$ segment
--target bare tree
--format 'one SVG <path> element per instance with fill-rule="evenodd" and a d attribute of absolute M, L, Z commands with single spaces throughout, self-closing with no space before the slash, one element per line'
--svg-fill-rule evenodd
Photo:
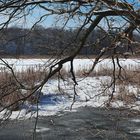
<path fill-rule="evenodd" d="M 48 65 L 46 72 L 41 78 L 38 84 L 32 84 L 28 86 L 25 81 L 21 83 L 20 79 L 15 72 L 12 66 L 9 65 L 6 61 L 1 58 L 1 62 L 5 65 L 6 69 L 10 70 L 11 75 L 7 76 L 8 82 L 1 84 L 1 91 L 0 95 L 1 105 L 1 111 L 12 106 L 16 109 L 17 108 L 16 104 L 21 104 L 32 97 L 32 96 L 38 92 L 38 99 L 40 96 L 41 90 L 43 86 L 47 83 L 50 78 L 57 74 L 61 77 L 61 71 L 65 63 L 70 62 L 70 72 L 72 79 L 74 83 L 74 93 L 76 96 L 76 90 L 75 90 L 77 83 L 74 71 L 73 61 L 83 48 L 86 43 L 86 47 L 96 47 L 107 37 L 111 40 L 111 44 L 105 47 L 100 49 L 100 53 L 96 57 L 91 69 L 87 72 L 84 72 L 86 76 L 90 74 L 94 69 L 96 65 L 103 56 L 110 57 L 112 60 L 113 66 L 113 76 L 114 78 L 110 86 L 113 86 L 113 90 L 110 96 L 110 101 L 112 100 L 115 89 L 115 82 L 117 78 L 122 78 L 121 74 L 122 68 L 119 62 L 119 57 L 122 57 L 126 55 L 126 53 L 122 54 L 117 50 L 123 45 L 129 53 L 133 55 L 139 54 L 139 50 L 137 48 L 133 49 L 133 46 L 139 46 L 140 42 L 134 40 L 134 33 L 140 34 L 140 4 L 139 0 L 128 1 L 124 0 L 116 1 L 118 0 L 53 0 L 0 0 L 0 14 L 1 18 L 0 25 L 0 29 L 1 33 L 6 29 L 13 25 L 20 23 L 24 30 L 27 27 L 31 29 L 30 31 L 17 37 L 22 38 L 30 34 L 31 30 L 36 29 L 37 25 L 42 23 L 47 24 L 48 17 L 55 17 L 55 22 L 61 30 L 73 28 L 78 28 L 75 36 L 72 42 L 61 42 L 66 44 L 67 48 L 71 45 L 73 45 L 75 49 L 67 56 L 62 56 L 64 50 L 61 52 L 56 53 L 55 60 Z M 99 29 L 104 32 L 104 36 L 96 39 L 94 44 L 87 43 L 88 39 L 90 35 L 95 29 Z M 6 96 L 13 93 L 16 94 L 16 100 L 7 104 L 4 104 Z M 21 89 L 22 90 L 30 91 L 26 96 L 21 93 Z M 116 64 L 119 68 L 119 72 L 116 76 Z M 5 85 L 9 92 L 4 93 Z M 9 89 L 10 85 L 14 85 L 12 89 Z M 31 20 L 34 15 L 35 19 Z M 40 11 L 39 15 L 36 14 Z M 116 59 L 117 63 L 114 63 Z M 3 34 L 0 35 L 3 36 Z"/>

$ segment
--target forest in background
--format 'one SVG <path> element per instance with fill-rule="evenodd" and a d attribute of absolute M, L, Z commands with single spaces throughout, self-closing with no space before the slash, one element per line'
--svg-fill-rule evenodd
<path fill-rule="evenodd" d="M 56 28 L 45 28 L 40 25 L 36 25 L 33 29 L 26 29 L 14 27 L 11 27 L 6 29 L 2 29 L 1 33 L 0 34 L 0 55 L 3 56 L 7 56 L 34 55 L 56 55 L 60 54 L 65 56 L 71 54 L 79 44 L 81 38 L 85 31 L 84 28 L 80 33 L 77 40 L 76 36 L 79 29 L 67 30 Z M 114 29 L 109 32 L 109 34 L 108 34 L 103 30 L 99 29 L 95 29 L 88 38 L 83 48 L 79 54 L 80 55 L 98 55 L 102 49 L 107 47 L 110 45 L 112 45 L 112 41 L 116 35 L 120 33 L 118 29 Z M 137 52 L 134 50 L 139 50 L 140 46 L 136 45 L 130 46 L 125 39 L 120 43 L 119 41 L 116 49 L 116 53 L 124 55 L 126 53 L 131 53 L 131 54 L 139 56 L 139 52 L 138 54 L 133 54 L 133 52 Z M 135 40 L 139 42 L 140 42 L 140 35 L 136 33 L 134 33 L 133 38 Z M 112 54 L 112 50 L 105 53 L 108 55 Z"/>

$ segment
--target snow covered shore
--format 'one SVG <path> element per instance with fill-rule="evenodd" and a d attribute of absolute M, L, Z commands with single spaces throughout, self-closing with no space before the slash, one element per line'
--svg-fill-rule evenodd
<path fill-rule="evenodd" d="M 102 76 L 98 77 L 88 77 L 84 79 L 82 78 L 77 78 L 78 84 L 77 88 L 76 86 L 76 91 L 77 95 L 76 96 L 75 101 L 73 101 L 74 94 L 73 87 L 73 83 L 69 78 L 67 81 L 59 83 L 62 90 L 58 89 L 58 80 L 56 79 L 50 79 L 43 88 L 42 91 L 43 95 L 40 99 L 38 106 L 36 105 L 31 105 L 27 103 L 22 107 L 20 111 L 13 111 L 10 117 L 12 119 L 24 119 L 29 118 L 36 115 L 37 108 L 38 108 L 38 112 L 40 116 L 48 116 L 52 115 L 57 114 L 62 111 L 70 111 L 71 107 L 73 108 L 73 111 L 76 111 L 76 108 L 83 106 L 101 107 L 105 106 L 108 100 L 108 96 L 107 96 L 101 92 L 103 92 L 103 88 L 102 83 L 105 83 L 111 80 L 109 76 Z M 20 71 L 27 68 L 32 67 L 36 68 L 37 66 L 41 67 L 54 63 L 54 60 L 42 59 L 18 59 L 20 60 L 14 59 L 5 59 L 5 61 L 17 71 Z M 80 69 L 90 69 L 94 61 L 93 59 L 75 59 L 74 62 L 74 70 L 76 71 Z M 140 68 L 140 59 L 120 59 L 120 64 L 127 69 L 132 69 L 135 67 Z M 140 110 L 140 100 L 137 100 L 134 104 L 126 105 L 123 101 L 117 100 L 110 105 L 113 107 L 124 107 L 133 109 Z M 97 64 L 95 71 L 98 71 L 101 67 L 110 69 L 113 67 L 112 63 L 110 59 L 106 59 Z M 67 71 L 69 68 L 69 63 L 66 63 L 64 66 Z M 2 118 L 6 111 L 8 110 L 5 110 L 0 113 Z M 1 61 L 1 68 L 4 67 L 4 66 Z"/>

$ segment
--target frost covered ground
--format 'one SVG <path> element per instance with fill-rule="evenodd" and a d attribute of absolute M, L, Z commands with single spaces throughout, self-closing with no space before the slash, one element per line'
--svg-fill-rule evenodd
<path fill-rule="evenodd" d="M 101 76 L 99 77 L 95 77 L 77 78 L 78 86 L 76 87 L 76 91 L 77 95 L 75 97 L 75 101 L 73 100 L 74 94 L 73 85 L 73 81 L 69 78 L 65 81 L 61 81 L 61 82 L 56 79 L 50 79 L 47 84 L 46 83 L 42 90 L 43 95 L 41 96 L 40 101 L 38 105 L 31 105 L 27 103 L 22 107 L 20 111 L 13 111 L 10 117 L 12 119 L 18 118 L 19 119 L 24 119 L 29 118 L 33 116 L 36 116 L 36 111 L 38 110 L 39 115 L 42 116 L 48 116 L 58 114 L 62 111 L 70 111 L 72 107 L 72 111 L 76 111 L 76 108 L 83 106 L 102 107 L 104 107 L 108 100 L 108 96 L 107 95 L 103 93 L 103 83 L 109 82 L 112 79 L 108 76 Z M 30 67 L 37 68 L 46 67 L 55 62 L 57 62 L 55 60 L 41 59 L 4 59 L 9 65 L 13 67 L 14 70 L 19 71 L 24 70 Z M 77 71 L 80 69 L 84 69 L 87 70 L 91 67 L 94 61 L 93 59 L 78 59 L 74 60 L 74 70 Z M 127 69 L 131 69 L 134 67 L 140 68 L 140 59 L 120 59 L 120 63 L 123 67 Z M 112 102 L 111 105 L 113 107 L 123 107 L 135 109 L 140 110 L 140 100 L 138 100 L 133 104 L 126 105 L 124 102 L 117 100 L 119 101 Z M 111 69 L 113 67 L 112 63 L 110 59 L 106 59 L 97 64 L 95 71 L 98 71 L 101 67 L 103 68 L 107 68 Z M 68 63 L 64 65 L 65 69 L 68 70 L 69 68 L 69 63 Z M 3 110 L 5 111 L 1 112 L 1 117 L 4 117 L 3 116 L 7 110 Z M 135 91 L 135 88 L 130 85 L 128 88 Z M 1 69 L 5 67 L 1 61 Z M 58 85 L 60 85 L 60 88 L 58 88 Z"/>

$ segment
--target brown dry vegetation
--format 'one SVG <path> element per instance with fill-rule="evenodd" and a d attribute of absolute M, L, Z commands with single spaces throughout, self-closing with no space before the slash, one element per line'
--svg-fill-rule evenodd
<path fill-rule="evenodd" d="M 122 72 L 122 75 L 124 75 L 124 78 L 120 80 L 120 79 L 117 80 L 117 84 L 119 88 L 118 93 L 119 94 L 115 97 L 119 100 L 123 101 L 127 104 L 131 104 L 135 102 L 140 95 L 140 74 L 139 69 L 138 67 L 134 67 L 131 71 L 130 69 L 125 71 L 126 72 Z M 135 90 L 134 91 L 129 89 L 128 87 L 131 86 L 133 88 L 134 86 Z"/>
<path fill-rule="evenodd" d="M 114 91 L 118 94 L 113 95 L 112 101 L 110 102 L 114 102 L 118 100 L 122 101 L 126 104 L 132 104 L 137 101 L 140 96 L 140 76 L 139 67 L 134 67 L 130 69 L 123 69 L 120 74 L 119 70 L 120 69 L 116 70 L 115 77 L 116 91 Z M 103 92 L 103 94 L 108 95 L 113 94 L 111 93 L 113 92 L 108 89 L 112 88 L 110 80 L 105 82 L 101 85 L 102 87 L 106 89 L 104 94 Z M 105 71 L 106 75 L 105 73 L 106 76 L 110 76 L 113 80 L 112 81 L 114 80 L 113 71 L 110 69 L 106 69 Z M 95 75 L 102 76 L 103 70 L 103 69 L 97 73 Z M 104 77 L 104 73 L 103 75 Z"/>
<path fill-rule="evenodd" d="M 119 100 L 123 101 L 128 104 L 128 103 L 132 103 L 136 101 L 137 96 L 140 96 L 140 75 L 138 66 L 131 69 L 132 70 L 128 69 L 122 70 L 121 75 L 121 77 L 119 74 L 119 70 L 116 70 L 116 84 L 119 88 L 117 96 L 114 96 L 113 98 L 114 102 L 115 100 Z M 29 95 L 31 91 L 25 91 L 25 93 L 20 89 L 18 84 L 13 77 L 14 76 L 10 73 L 5 70 L 7 69 L 0 71 L 0 106 L 6 107 L 16 102 L 17 103 L 10 107 L 11 110 L 15 110 L 19 109 L 20 104 L 24 103 L 23 102 L 19 102 L 17 101 L 23 97 L 23 96 L 27 96 Z M 17 78 L 22 84 L 27 85 L 30 87 L 32 87 L 38 82 L 42 80 L 42 79 L 47 73 L 46 71 L 42 71 L 40 68 L 35 70 L 33 67 L 25 70 L 23 70 L 20 72 L 16 72 L 15 74 Z M 88 76 L 94 76 L 98 77 L 99 76 L 112 76 L 112 70 L 101 67 L 98 71 L 91 72 Z M 70 77 L 71 75 L 67 70 L 63 68 L 60 72 L 59 74 L 60 75 L 64 78 L 66 77 Z M 79 70 L 75 72 L 76 77 L 82 77 L 85 75 L 85 71 L 87 71 L 88 70 L 79 69 Z M 128 85 L 134 85 L 138 88 L 137 93 L 130 92 L 127 88 Z M 33 104 L 36 103 L 38 97 L 32 96 L 26 100 Z M 52 78 L 56 78 L 57 75 L 56 75 Z M 118 75 L 120 76 L 119 78 Z"/>
<path fill-rule="evenodd" d="M 21 88 L 18 83 L 13 76 L 13 75 L 5 70 L 4 69 L 1 73 L 0 71 L 0 106 L 4 107 L 8 107 L 9 105 L 9 109 L 14 110 L 18 110 L 20 106 L 24 101 L 17 101 L 24 97 L 28 96 L 32 91 L 27 91 L 29 90 L 24 91 L 24 93 L 23 93 Z M 15 75 L 19 82 L 30 87 L 30 88 L 34 87 L 36 83 L 40 81 L 46 73 L 41 71 L 42 70 L 34 70 L 33 68 L 29 68 L 29 69 L 20 72 L 16 72 Z M 35 104 L 37 100 L 35 96 L 33 95 L 26 100 L 33 104 L 34 102 Z M 10 106 L 11 105 L 13 106 Z"/>

